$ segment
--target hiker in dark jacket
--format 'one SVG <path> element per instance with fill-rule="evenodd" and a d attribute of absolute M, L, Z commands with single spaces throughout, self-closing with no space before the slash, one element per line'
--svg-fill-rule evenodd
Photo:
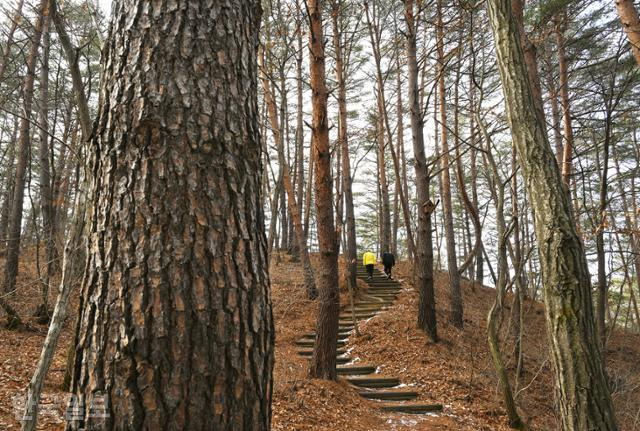
<path fill-rule="evenodd" d="M 384 271 L 387 275 L 387 278 L 390 279 L 392 278 L 392 268 L 395 264 L 395 258 L 393 254 L 389 252 L 384 252 L 381 257 L 382 262 L 384 267 Z"/>

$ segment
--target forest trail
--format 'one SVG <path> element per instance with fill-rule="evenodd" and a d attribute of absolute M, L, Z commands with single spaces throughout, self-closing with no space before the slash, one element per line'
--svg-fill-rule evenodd
<path fill-rule="evenodd" d="M 439 411 L 443 408 L 441 404 L 430 404 L 409 402 L 418 397 L 418 393 L 412 390 L 403 389 L 408 385 L 395 376 L 387 376 L 379 374 L 377 365 L 362 364 L 348 355 L 348 338 L 359 321 L 371 319 L 392 305 L 403 288 L 402 284 L 394 279 L 389 279 L 378 269 L 374 269 L 373 277 L 368 280 L 365 267 L 358 263 L 357 274 L 358 278 L 366 283 L 368 287 L 364 293 L 364 297 L 354 302 L 353 308 L 348 305 L 343 307 L 339 317 L 339 328 L 337 348 L 338 375 L 343 376 L 348 383 L 358 388 L 358 394 L 363 398 L 379 401 L 381 410 L 389 412 L 397 412 L 415 414 L 424 414 Z M 315 332 L 305 334 L 302 339 L 296 340 L 296 345 L 306 348 L 298 352 L 301 356 L 310 357 L 313 353 L 313 347 L 315 343 Z"/>

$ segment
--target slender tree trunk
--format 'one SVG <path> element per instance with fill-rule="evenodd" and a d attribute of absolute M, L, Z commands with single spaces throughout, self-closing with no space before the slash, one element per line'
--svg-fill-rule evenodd
<path fill-rule="evenodd" d="M 565 51 L 565 39 L 564 35 L 567 17 L 566 12 L 562 12 L 558 18 L 555 26 L 556 46 L 558 56 L 559 72 L 559 89 L 561 97 L 562 112 L 564 139 L 563 153 L 562 176 L 565 185 L 568 191 L 570 187 L 570 179 L 572 167 L 573 141 L 573 133 L 569 95 L 568 66 Z"/>
<path fill-rule="evenodd" d="M 258 121 L 256 54 L 260 15 L 259 2 L 239 1 L 210 5 L 203 20 L 201 4 L 163 0 L 156 2 L 116 0 L 112 8 L 115 16 L 103 53 L 101 94 L 96 131 L 91 147 L 91 201 L 88 256 L 82 288 L 71 391 L 77 416 L 67 423 L 67 430 L 153 429 L 157 430 L 270 429 L 273 356 L 273 323 L 269 296 L 268 261 L 261 196 L 261 150 Z M 157 37 L 160 30 L 175 25 L 174 5 L 184 13 L 179 32 Z M 104 407 L 105 418 L 85 414 L 83 406 Z M 221 34 L 213 39 L 197 37 L 204 34 Z M 146 54 L 153 52 L 155 61 L 150 61 Z M 177 81 L 176 86 L 160 84 Z M 203 53 L 216 53 L 209 59 Z"/>
<path fill-rule="evenodd" d="M 333 4 L 332 16 L 333 36 L 333 42 L 336 59 L 336 79 L 338 90 L 338 141 L 341 149 L 342 163 L 342 186 L 344 197 L 346 228 L 346 254 L 345 258 L 347 273 L 347 280 L 352 292 L 357 292 L 357 286 L 356 281 L 357 253 L 355 215 L 353 196 L 349 146 L 347 130 L 347 97 L 342 50 L 342 39 L 339 28 L 338 19 L 343 4 L 341 0 L 336 0 Z"/>
<path fill-rule="evenodd" d="M 0 210 L 0 244 L 5 245 L 7 244 L 7 239 L 9 219 L 12 204 L 13 192 L 15 185 L 14 168 L 15 170 L 15 160 L 17 141 L 19 126 L 19 120 L 18 116 L 14 116 L 14 124 L 11 139 L 7 153 L 7 163 L 5 169 L 5 181 L 3 182 L 4 188 L 2 200 L 2 206 Z"/>
<path fill-rule="evenodd" d="M 563 143 L 560 122 L 561 124 L 560 115 L 560 109 L 558 103 L 558 92 L 553 74 L 553 65 L 549 53 L 549 48 L 545 52 L 548 64 L 547 71 L 547 86 L 549 89 L 549 95 L 552 117 L 552 126 L 554 139 L 556 159 L 559 167 L 562 169 L 563 157 Z"/>
<path fill-rule="evenodd" d="M 278 111 L 271 87 L 268 79 L 265 73 L 264 54 L 262 51 L 258 56 L 259 65 L 262 70 L 261 77 L 262 86 L 272 130 L 277 147 L 278 155 L 281 165 L 281 170 L 283 174 L 283 183 L 285 192 L 287 196 L 290 211 L 294 226 L 298 247 L 302 260 L 306 291 L 308 299 L 315 299 L 318 295 L 317 289 L 315 283 L 314 272 L 309 255 L 303 229 L 300 208 L 296 201 L 293 187 L 293 183 L 290 176 L 290 168 L 285 157 L 284 142 L 281 126 L 278 117 Z"/>
<path fill-rule="evenodd" d="M 447 114 L 445 84 L 444 43 L 443 0 L 437 0 L 437 41 L 439 94 L 441 137 L 441 168 L 442 196 L 445 235 L 446 239 L 447 257 L 451 298 L 451 314 L 450 318 L 453 325 L 459 328 L 463 328 L 463 302 L 460 284 L 460 275 L 458 270 L 453 217 L 450 174 L 449 170 L 450 162 L 448 141 Z"/>
<path fill-rule="evenodd" d="M 324 39 L 322 16 L 324 5 L 323 0 L 307 0 L 310 27 L 309 39 L 310 86 L 312 93 L 312 148 L 317 169 L 315 183 L 316 215 L 320 258 L 317 270 L 317 281 L 319 292 L 319 303 L 315 344 L 310 371 L 311 377 L 336 380 L 336 360 L 339 306 L 338 269 L 332 195 L 331 155 L 329 143 L 329 133 L 327 119 L 327 105 L 328 93 L 326 85 Z"/>
<path fill-rule="evenodd" d="M 312 146 L 310 153 L 309 160 L 309 173 L 307 183 L 307 188 L 305 194 L 304 221 L 304 232 L 305 238 L 309 238 L 309 228 L 311 216 L 311 205 L 313 196 L 312 192 L 312 188 L 314 181 L 314 174 L 316 162 L 315 161 L 315 154 Z"/>
<path fill-rule="evenodd" d="M 547 137 L 545 121 L 536 109 L 519 40 L 519 30 L 513 16 L 509 0 L 488 0 L 489 16 L 494 35 L 497 58 L 504 92 L 509 123 L 528 192 L 535 212 L 535 224 L 545 293 L 546 317 L 551 351 L 554 365 L 557 396 L 563 429 L 580 430 L 617 430 L 612 402 L 601 361 L 595 329 L 589 272 L 582 243 L 576 231 L 571 205 L 564 187 Z"/>
<path fill-rule="evenodd" d="M 380 187 L 380 204 L 381 212 L 380 229 L 380 252 L 388 252 L 390 248 L 391 236 L 390 207 L 389 190 L 386 173 L 385 146 L 385 133 L 383 116 L 385 115 L 386 108 L 382 103 L 380 97 L 378 97 L 377 139 L 378 144 L 377 149 L 378 176 Z M 379 81 L 378 86 L 384 84 Z M 377 93 L 380 94 L 380 88 Z"/>
<path fill-rule="evenodd" d="M 296 121 L 295 142 L 297 150 L 297 154 L 296 201 L 298 202 L 302 218 L 302 208 L 304 201 L 304 184 L 305 180 L 304 163 L 304 141 L 303 118 L 303 110 L 302 67 L 303 57 L 302 32 L 299 24 L 297 31 L 298 52 L 296 58 L 296 93 L 297 97 L 296 116 Z M 305 247 L 306 245 L 306 232 L 305 234 Z M 297 252 L 299 255 L 299 248 Z"/>
<path fill-rule="evenodd" d="M 487 329 L 489 348 L 502 391 L 509 424 L 512 429 L 524 429 L 524 425 L 518 414 L 511 387 L 500 349 L 498 331 L 498 321 L 502 313 L 509 274 L 509 269 L 507 263 L 507 246 L 509 234 L 507 230 L 504 213 L 505 185 L 500 177 L 498 169 L 491 152 L 490 140 L 486 139 L 487 151 L 486 155 L 493 173 L 493 182 L 491 186 L 496 192 L 496 222 L 498 241 L 498 274 L 496 286 L 496 298 L 488 314 Z"/>
<path fill-rule="evenodd" d="M 46 272 L 42 285 L 42 295 L 41 302 L 35 314 L 39 317 L 41 322 L 46 323 L 49 318 L 49 307 L 48 303 L 49 283 L 54 271 L 57 254 L 55 246 L 53 227 L 53 204 L 49 158 L 50 154 L 49 141 L 48 103 L 49 59 L 50 37 L 50 18 L 48 14 L 44 19 L 42 39 L 42 57 L 40 75 L 40 109 L 39 130 L 40 198 L 42 221 L 42 231 L 45 247 Z"/>
<path fill-rule="evenodd" d="M 605 316 L 607 307 L 608 289 L 606 269 L 606 256 L 604 238 L 604 230 L 607 222 L 608 188 L 608 175 L 609 153 L 611 134 L 611 114 L 608 109 L 605 115 L 604 141 L 602 150 L 603 154 L 602 162 L 598 164 L 602 169 L 600 175 L 600 183 L 598 212 L 595 219 L 597 224 L 595 227 L 597 264 L 598 270 L 597 300 L 596 305 L 597 329 L 599 338 L 603 364 L 606 364 L 606 346 L 607 332 Z"/>
<path fill-rule="evenodd" d="M 31 46 L 28 56 L 26 66 L 27 70 L 23 82 L 23 117 L 20 122 L 19 142 L 18 144 L 13 201 L 9 221 L 7 248 L 5 268 L 4 286 L 3 291 L 6 293 L 14 291 L 18 268 L 22 222 L 22 218 L 26 173 L 29 162 L 29 153 L 31 142 L 31 131 L 30 126 L 34 89 L 35 71 L 44 22 L 49 10 L 49 0 L 40 0 L 39 13 L 34 29 Z M 15 314 L 11 314 L 9 308 L 4 308 L 7 313 L 8 326 L 13 328 L 21 324 L 19 317 Z"/>
<path fill-rule="evenodd" d="M 408 97 L 413 145 L 415 160 L 416 183 L 418 206 L 417 246 L 415 254 L 414 269 L 415 284 L 420 296 L 418 314 L 418 324 L 420 328 L 427 332 L 432 341 L 437 342 L 438 340 L 435 305 L 433 270 L 433 252 L 431 215 L 435 207 L 430 198 L 430 178 L 425 153 L 423 130 L 424 126 L 422 112 L 419 102 L 418 85 L 418 69 L 416 47 L 417 25 L 419 18 L 414 15 L 414 5 L 413 0 L 406 0 L 405 5 L 407 62 L 408 70 Z"/>

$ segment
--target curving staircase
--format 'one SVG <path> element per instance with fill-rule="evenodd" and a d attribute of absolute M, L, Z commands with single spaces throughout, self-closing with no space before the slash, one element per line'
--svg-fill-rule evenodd
<path fill-rule="evenodd" d="M 378 374 L 376 365 L 371 364 L 353 363 L 353 359 L 346 355 L 346 346 L 348 342 L 348 337 L 354 329 L 352 313 L 350 307 L 345 307 L 339 315 L 339 325 L 337 357 L 337 373 L 358 389 L 360 396 L 367 399 L 378 401 L 381 409 L 385 411 L 418 414 L 428 413 L 442 410 L 442 404 L 425 404 L 412 402 L 419 394 L 414 391 L 397 388 L 401 383 L 399 377 Z M 356 321 L 369 319 L 382 312 L 395 301 L 402 288 L 401 282 L 387 279 L 386 275 L 375 268 L 373 278 L 368 281 L 365 267 L 358 263 L 357 272 L 358 278 L 365 281 L 368 285 L 365 299 L 357 301 L 354 305 L 355 317 Z M 303 356 L 311 357 L 315 340 L 315 333 L 307 333 L 295 343 L 302 348 L 298 353 Z"/>

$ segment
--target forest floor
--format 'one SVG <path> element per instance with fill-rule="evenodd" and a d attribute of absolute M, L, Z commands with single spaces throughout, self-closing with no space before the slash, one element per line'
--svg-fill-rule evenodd
<path fill-rule="evenodd" d="M 444 411 L 435 415 L 414 415 L 382 412 L 375 401 L 364 400 L 343 378 L 333 382 L 308 379 L 308 360 L 298 355 L 295 342 L 303 333 L 313 331 L 317 304 L 305 299 L 301 265 L 281 256 L 271 264 L 272 296 L 276 335 L 273 406 L 273 430 L 342 430 L 346 431 L 419 430 L 508 430 L 495 374 L 486 345 L 486 315 L 495 295 L 494 289 L 463 281 L 465 327 L 460 331 L 448 323 L 449 294 L 447 273 L 436 273 L 436 297 L 440 342 L 434 344 L 416 327 L 418 294 L 411 285 L 410 266 L 405 262 L 396 266 L 397 278 L 405 287 L 392 307 L 359 324 L 360 336 L 351 335 L 347 347 L 350 355 L 363 363 L 375 364 L 383 374 L 396 376 L 419 394 L 418 401 L 443 403 Z M 533 430 L 557 430 L 553 401 L 552 371 L 546 340 L 543 304 L 526 300 L 524 322 L 524 372 L 516 386 L 517 400 L 522 416 Z M 20 332 L 0 330 L 0 430 L 18 430 L 16 407 L 36 365 L 47 327 L 31 322 L 36 330 Z M 615 407 L 621 430 L 629 431 L 640 429 L 640 335 L 616 329 L 609 338 L 607 370 L 611 378 Z M 44 394 L 39 430 L 61 430 L 66 396 L 61 389 L 68 349 L 72 338 L 76 304 L 72 304 L 71 311 L 43 390 Z M 23 317 L 31 314 L 37 305 L 39 296 L 33 261 L 27 253 L 18 282 L 20 302 L 15 304 Z M 512 354 L 513 336 L 510 312 L 512 297 L 508 295 L 502 329 L 503 348 L 511 376 L 516 373 Z M 341 279 L 341 299 L 348 297 Z"/>

